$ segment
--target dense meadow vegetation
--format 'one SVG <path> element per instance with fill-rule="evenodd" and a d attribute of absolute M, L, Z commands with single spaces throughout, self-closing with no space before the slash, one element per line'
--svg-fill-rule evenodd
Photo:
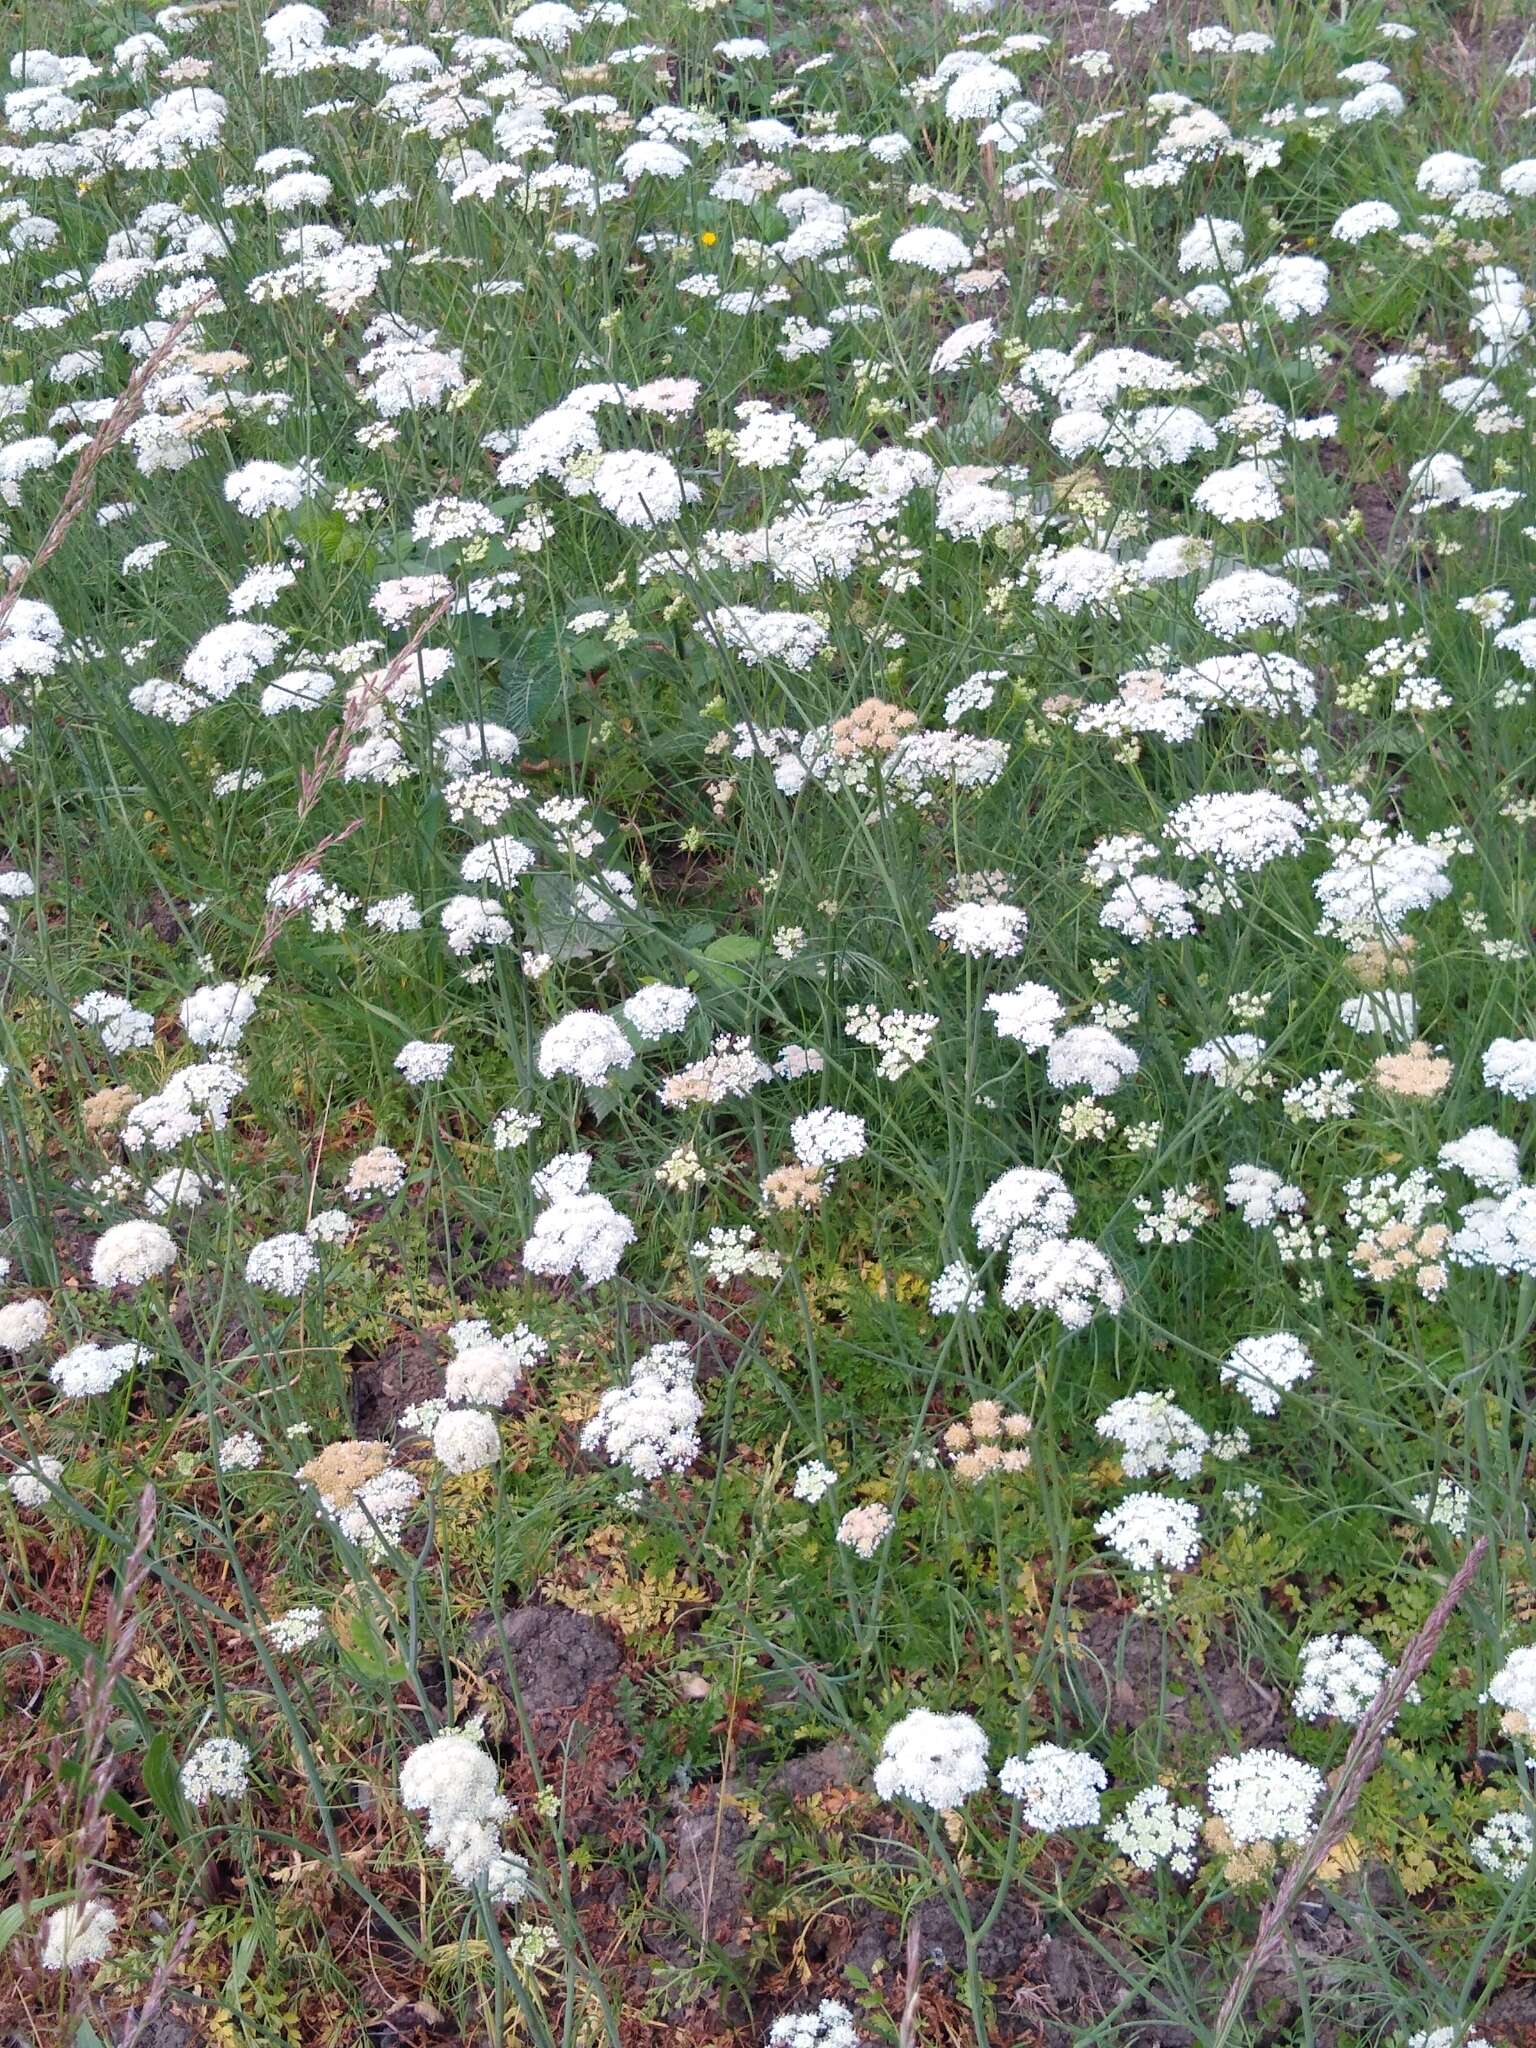
<path fill-rule="evenodd" d="M 1536 32 L 1523 7 L 1419 0 L 951 0 L 862 8 L 819 0 L 436 0 L 430 9 L 12 0 L 0 21 L 0 2019 L 5 2048 L 993 2048 L 1447 2048 L 1536 2041 L 1536 972 Z"/>

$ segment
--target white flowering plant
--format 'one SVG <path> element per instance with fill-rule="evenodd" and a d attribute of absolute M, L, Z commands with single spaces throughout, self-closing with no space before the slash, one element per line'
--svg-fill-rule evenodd
<path fill-rule="evenodd" d="M 148 2038 L 160 2022 L 298 2038 L 830 2044 L 1157 2029 L 1181 2039 L 1503 2040 L 1529 1996 L 1536 1606 L 1530 1572 L 1530 1343 L 1536 1319 L 1536 501 L 1536 49 L 1521 5 L 1179 10 L 1159 0 L 766 9 L 747 0 L 122 7 L 33 0 L 0 13 L 0 1451 L 11 1888 L 0 1907 L 29 2039 Z"/>

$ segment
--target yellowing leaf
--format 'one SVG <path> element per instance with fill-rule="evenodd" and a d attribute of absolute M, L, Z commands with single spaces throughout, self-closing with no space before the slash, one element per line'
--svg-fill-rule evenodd
<path fill-rule="evenodd" d="M 1394 1866 L 1406 1892 L 1413 1897 L 1428 1889 L 1438 1875 L 1436 1863 L 1423 1849 L 1415 1845 L 1399 1855 Z"/>
<path fill-rule="evenodd" d="M 1326 1882 L 1334 1882 L 1360 1869 L 1365 1857 L 1364 1847 L 1353 1834 L 1346 1834 L 1318 1864 L 1317 1877 Z"/>

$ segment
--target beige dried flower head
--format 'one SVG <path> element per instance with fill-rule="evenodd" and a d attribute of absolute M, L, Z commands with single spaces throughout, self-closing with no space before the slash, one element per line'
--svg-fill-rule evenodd
<path fill-rule="evenodd" d="M 219 350 L 196 351 L 185 357 L 185 367 L 202 375 L 220 377 L 236 374 L 250 368 L 250 359 L 238 350 Z"/>
<path fill-rule="evenodd" d="M 761 1197 L 766 1210 L 777 1212 L 800 1210 L 811 1211 L 820 1206 L 826 1188 L 822 1169 L 808 1167 L 796 1162 L 779 1168 L 767 1175 L 761 1184 Z"/>
<path fill-rule="evenodd" d="M 969 1412 L 969 1420 L 972 1431 L 979 1439 L 994 1438 L 1002 1432 L 1003 1416 L 1001 1404 L 994 1399 L 984 1398 L 972 1402 Z"/>
<path fill-rule="evenodd" d="M 1122 700 L 1129 704 L 1148 704 L 1162 701 L 1170 692 L 1170 679 L 1166 671 L 1152 666 L 1127 672 L 1119 679 L 1119 689 Z"/>
<path fill-rule="evenodd" d="M 1223 1875 L 1233 1884 L 1256 1884 L 1265 1880 L 1273 1870 L 1276 1860 L 1276 1850 L 1270 1842 L 1261 1841 L 1239 1848 L 1225 1822 L 1213 1814 L 1204 1823 L 1202 1833 L 1207 1846 L 1223 1859 Z"/>
<path fill-rule="evenodd" d="M 866 1561 L 871 1560 L 894 1525 L 894 1516 L 888 1508 L 876 1502 L 868 1502 L 851 1509 L 841 1518 L 836 1531 L 837 1541 Z"/>
<path fill-rule="evenodd" d="M 125 1084 L 103 1087 L 86 1099 L 82 1106 L 82 1118 L 85 1135 L 91 1140 L 98 1143 L 121 1126 L 130 1112 L 142 1099 L 137 1091 Z"/>
<path fill-rule="evenodd" d="M 1428 1299 L 1436 1299 L 1448 1283 L 1448 1270 L 1442 1259 L 1452 1237 L 1449 1226 L 1439 1222 L 1416 1227 L 1399 1219 L 1360 1236 L 1351 1253 L 1352 1264 L 1367 1278 L 1382 1285 L 1409 1278 Z"/>
<path fill-rule="evenodd" d="M 1013 886 L 1009 876 L 1000 869 L 957 872 L 943 899 L 954 904 L 969 903 L 1000 903 L 1009 900 Z"/>
<path fill-rule="evenodd" d="M 1393 982 L 1407 981 L 1412 973 L 1412 956 L 1417 941 L 1408 934 L 1397 934 L 1388 942 L 1371 939 L 1347 956 L 1347 965 L 1362 987 L 1378 991 Z"/>
<path fill-rule="evenodd" d="M 1032 1456 L 1021 1444 L 1033 1428 L 1029 1417 L 1019 1412 L 1005 1413 L 1001 1402 L 988 1396 L 973 1400 L 965 1418 L 948 1425 L 940 1441 L 951 1456 L 953 1474 L 964 1483 L 976 1486 L 998 1473 L 1017 1474 L 1029 1470 Z M 1002 1448 L 1004 1441 L 1014 1447 Z"/>
<path fill-rule="evenodd" d="M 165 422 L 165 431 L 176 434 L 189 441 L 196 439 L 204 430 L 218 425 L 228 417 L 231 409 L 230 398 L 224 393 L 214 393 L 202 404 L 170 418 Z"/>
<path fill-rule="evenodd" d="M 1070 714 L 1080 708 L 1082 700 L 1069 693 L 1055 693 L 1042 700 L 1040 707 L 1042 715 L 1052 722 L 1063 722 Z"/>
<path fill-rule="evenodd" d="M 916 727 L 917 719 L 913 712 L 873 696 L 864 700 L 851 711 L 832 723 L 833 751 L 844 758 L 863 751 L 886 754 L 894 749 L 902 735 Z"/>
<path fill-rule="evenodd" d="M 391 1196 L 403 1186 L 405 1175 L 404 1162 L 391 1147 L 380 1145 L 358 1156 L 352 1163 L 344 1191 L 351 1198 L 357 1200 Z"/>
<path fill-rule="evenodd" d="M 1450 1060 L 1435 1054 L 1425 1041 L 1415 1041 L 1405 1052 L 1381 1055 L 1373 1064 L 1372 1073 L 1377 1084 L 1387 1092 L 1404 1098 L 1426 1100 L 1438 1097 L 1450 1084 L 1454 1070 Z"/>
<path fill-rule="evenodd" d="M 388 1449 L 383 1443 L 371 1440 L 344 1440 L 329 1445 L 299 1469 L 298 1477 L 314 1486 L 327 1506 L 339 1513 L 352 1506 L 359 1490 L 386 1469 L 390 1461 Z"/>

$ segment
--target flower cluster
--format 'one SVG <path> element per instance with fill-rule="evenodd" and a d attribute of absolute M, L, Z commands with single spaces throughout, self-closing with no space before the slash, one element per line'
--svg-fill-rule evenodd
<path fill-rule="evenodd" d="M 501 1833 L 514 1811 L 500 1790 L 495 1762 L 481 1745 L 478 1728 L 472 1724 L 461 1731 L 446 1730 L 413 1749 L 400 1768 L 400 1797 L 409 1810 L 426 1814 L 426 1844 L 443 1857 L 456 1881 L 467 1887 L 483 1886 L 496 1904 L 516 1904 L 528 1893 L 529 1873 L 525 1859 L 505 1849 Z"/>
<path fill-rule="evenodd" d="M 993 0 L 861 13 L 704 0 L 535 0 L 503 10 L 158 5 L 153 10 L 8 9 L 0 26 L 0 1348 L 18 1605 L 96 1629 L 124 1501 L 155 1521 L 119 1577 L 137 1604 L 101 1657 L 164 1718 L 190 1808 L 333 1863 L 342 1820 L 312 1807 L 391 1780 L 424 1832 L 423 1871 L 392 1872 L 439 1955 L 443 1869 L 488 1905 L 540 1894 L 551 1918 L 493 1942 L 497 1997 L 528 2034 L 603 2025 L 546 1955 L 579 1959 L 598 1900 L 605 1973 L 642 1919 L 626 1804 L 652 1802 L 667 1869 L 651 1907 L 691 1906 L 695 1829 L 711 1833 L 696 1990 L 732 1980 L 776 2048 L 845 2048 L 954 2020 L 941 1986 L 870 1967 L 854 1996 L 808 1928 L 865 1891 L 931 1947 L 907 1845 L 858 1869 L 868 1829 L 812 1841 L 868 1795 L 788 1799 L 794 1886 L 766 1835 L 738 1898 L 735 1819 L 691 1781 L 715 1732 L 771 1750 L 831 1724 L 882 1736 L 873 1783 L 932 1864 L 1049 1889 L 1113 1973 L 1133 1932 L 1170 1991 L 1235 1969 L 1231 1915 L 1167 1912 L 1170 1882 L 1265 1885 L 1306 1840 L 1449 1561 L 1488 1545 L 1331 1868 L 1392 1869 L 1443 1949 L 1451 1890 L 1529 1881 L 1531 1802 L 1468 1758 L 1471 1724 L 1522 1766 L 1536 1727 L 1521 1411 L 1536 1253 L 1530 873 L 1536 659 L 1534 46 L 1460 9 L 1454 66 L 1434 9 L 1228 10 L 1197 25 L 1149 0 L 1026 16 Z M 121 1758 L 49 1672 L 28 1711 L 62 1763 L 20 1816 L 15 1860 L 59 1888 L 17 1934 L 58 1974 L 130 1949 L 88 1994 L 98 2026 L 131 2034 L 153 1985 L 176 1799 L 106 1798 Z M 609 1777 L 607 1833 L 583 1818 L 614 1733 L 599 1715 L 527 1808 L 571 1854 L 548 1882 L 514 1852 L 477 1622 L 511 1597 L 590 1644 L 611 1623 L 650 1727 Z M 362 1910 L 339 1889 L 305 1925 L 337 2039 L 379 2032 Z M 289 2010 L 263 1977 L 274 1873 L 250 1856 L 226 1930 L 255 2011 Z M 124 1877 L 112 1903 L 53 1863 L 83 1785 Z M 1514 1909 L 1479 1927 L 1467 2014 L 1521 1961 Z M 476 1972 L 434 1971 L 427 2031 L 484 2033 Z M 1302 1941 L 1296 1999 L 1321 2039 L 1361 2020 Z M 1096 1976 L 1078 2011 L 1054 1958 L 1048 2025 L 1092 2033 L 1115 2004 Z M 1012 1951 L 978 2033 L 1041 2018 Z M 529 1630 L 551 1692 L 581 1662 Z M 488 1719 L 428 1737 L 472 1692 Z"/>

